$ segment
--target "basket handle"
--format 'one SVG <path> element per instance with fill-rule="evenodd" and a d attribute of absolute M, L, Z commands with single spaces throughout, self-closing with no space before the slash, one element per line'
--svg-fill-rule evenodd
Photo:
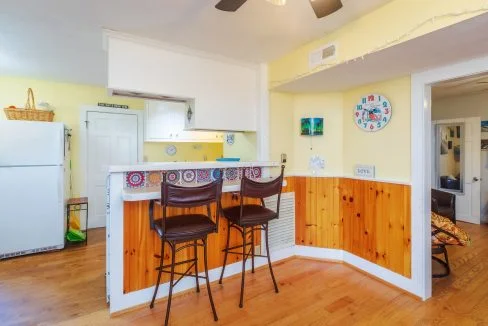
<path fill-rule="evenodd" d="M 29 109 L 36 110 L 34 96 L 33 90 L 30 88 L 28 88 L 27 95 L 27 101 L 25 107 L 25 109 Z"/>

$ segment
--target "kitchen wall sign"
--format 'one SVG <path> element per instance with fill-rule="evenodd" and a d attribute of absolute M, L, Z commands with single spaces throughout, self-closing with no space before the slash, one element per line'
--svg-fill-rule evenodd
<path fill-rule="evenodd" d="M 356 106 L 354 110 L 353 117 L 356 125 L 361 129 L 368 132 L 374 132 L 382 129 L 390 122 L 392 115 L 392 108 L 388 99 L 382 95 L 374 94 L 370 94 L 362 97 L 360 101 Z"/>
<path fill-rule="evenodd" d="M 129 109 L 129 106 L 127 105 L 114 104 L 108 103 L 99 102 L 98 105 L 100 107 L 105 107 L 116 108 L 125 109 Z"/>

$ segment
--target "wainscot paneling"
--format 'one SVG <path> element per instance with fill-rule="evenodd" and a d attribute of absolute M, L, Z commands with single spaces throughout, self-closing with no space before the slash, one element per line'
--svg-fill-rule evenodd
<path fill-rule="evenodd" d="M 159 259 L 153 256 L 161 252 L 161 242 L 154 231 L 150 230 L 148 213 L 149 201 L 126 201 L 124 205 L 124 293 L 140 290 L 155 285 L 158 273 L 155 269 L 159 264 Z M 208 268 L 212 269 L 222 266 L 224 255 L 222 251 L 225 247 L 226 236 L 228 224 L 226 219 L 221 216 L 218 234 L 211 234 L 208 238 Z M 226 207 L 239 204 L 239 198 L 229 193 L 224 193 L 222 199 L 222 206 Z M 184 209 L 168 208 L 168 216 L 180 214 L 184 212 L 193 212 L 206 213 L 206 208 Z M 187 248 L 176 254 L 177 261 L 193 258 L 193 248 Z M 231 232 L 230 247 L 242 243 L 241 235 L 233 228 Z M 204 271 L 203 260 L 203 248 L 199 247 L 198 251 L 199 263 L 198 268 L 200 273 Z M 241 255 L 229 254 L 228 259 L 228 264 L 242 260 Z M 164 264 L 170 264 L 170 248 L 166 243 Z M 182 264 L 174 269 L 178 272 L 183 272 L 188 268 L 189 264 Z M 260 231 L 256 231 L 255 236 L 255 244 L 260 245 Z M 169 281 L 169 274 L 163 274 L 162 283 Z M 215 207 L 213 204 L 212 209 L 213 218 L 215 221 Z M 162 216 L 160 209 L 156 211 L 156 216 Z M 257 202 L 254 200 L 246 200 L 246 202 Z"/>
<path fill-rule="evenodd" d="M 411 277 L 411 237 L 410 186 L 390 183 L 343 178 L 311 177 L 286 177 L 287 185 L 283 192 L 295 192 L 296 216 L 296 244 L 301 245 L 344 250 L 407 277 Z"/>

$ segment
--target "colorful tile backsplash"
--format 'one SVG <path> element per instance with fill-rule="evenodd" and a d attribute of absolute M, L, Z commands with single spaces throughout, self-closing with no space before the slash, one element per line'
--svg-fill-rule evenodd
<path fill-rule="evenodd" d="M 166 175 L 168 183 L 179 184 L 195 184 L 207 183 L 215 180 L 219 177 L 220 169 L 187 169 L 185 170 L 175 170 L 167 171 Z M 142 171 L 132 171 L 124 173 L 125 184 L 125 188 L 133 188 L 156 187 L 161 186 L 163 171 L 150 171 L 146 172 Z M 262 167 L 246 167 L 244 168 L 231 168 L 223 169 L 224 171 L 223 180 L 235 182 L 241 180 L 244 175 L 251 179 L 257 179 L 262 177 Z"/>

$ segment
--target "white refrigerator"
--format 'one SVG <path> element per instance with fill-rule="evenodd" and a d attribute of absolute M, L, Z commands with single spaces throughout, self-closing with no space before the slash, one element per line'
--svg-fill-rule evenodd
<path fill-rule="evenodd" d="M 65 136 L 65 129 L 63 123 L 20 121 L 0 121 L 0 259 L 63 248 L 66 225 L 64 214 L 65 210 L 65 159 L 66 155 Z"/>

